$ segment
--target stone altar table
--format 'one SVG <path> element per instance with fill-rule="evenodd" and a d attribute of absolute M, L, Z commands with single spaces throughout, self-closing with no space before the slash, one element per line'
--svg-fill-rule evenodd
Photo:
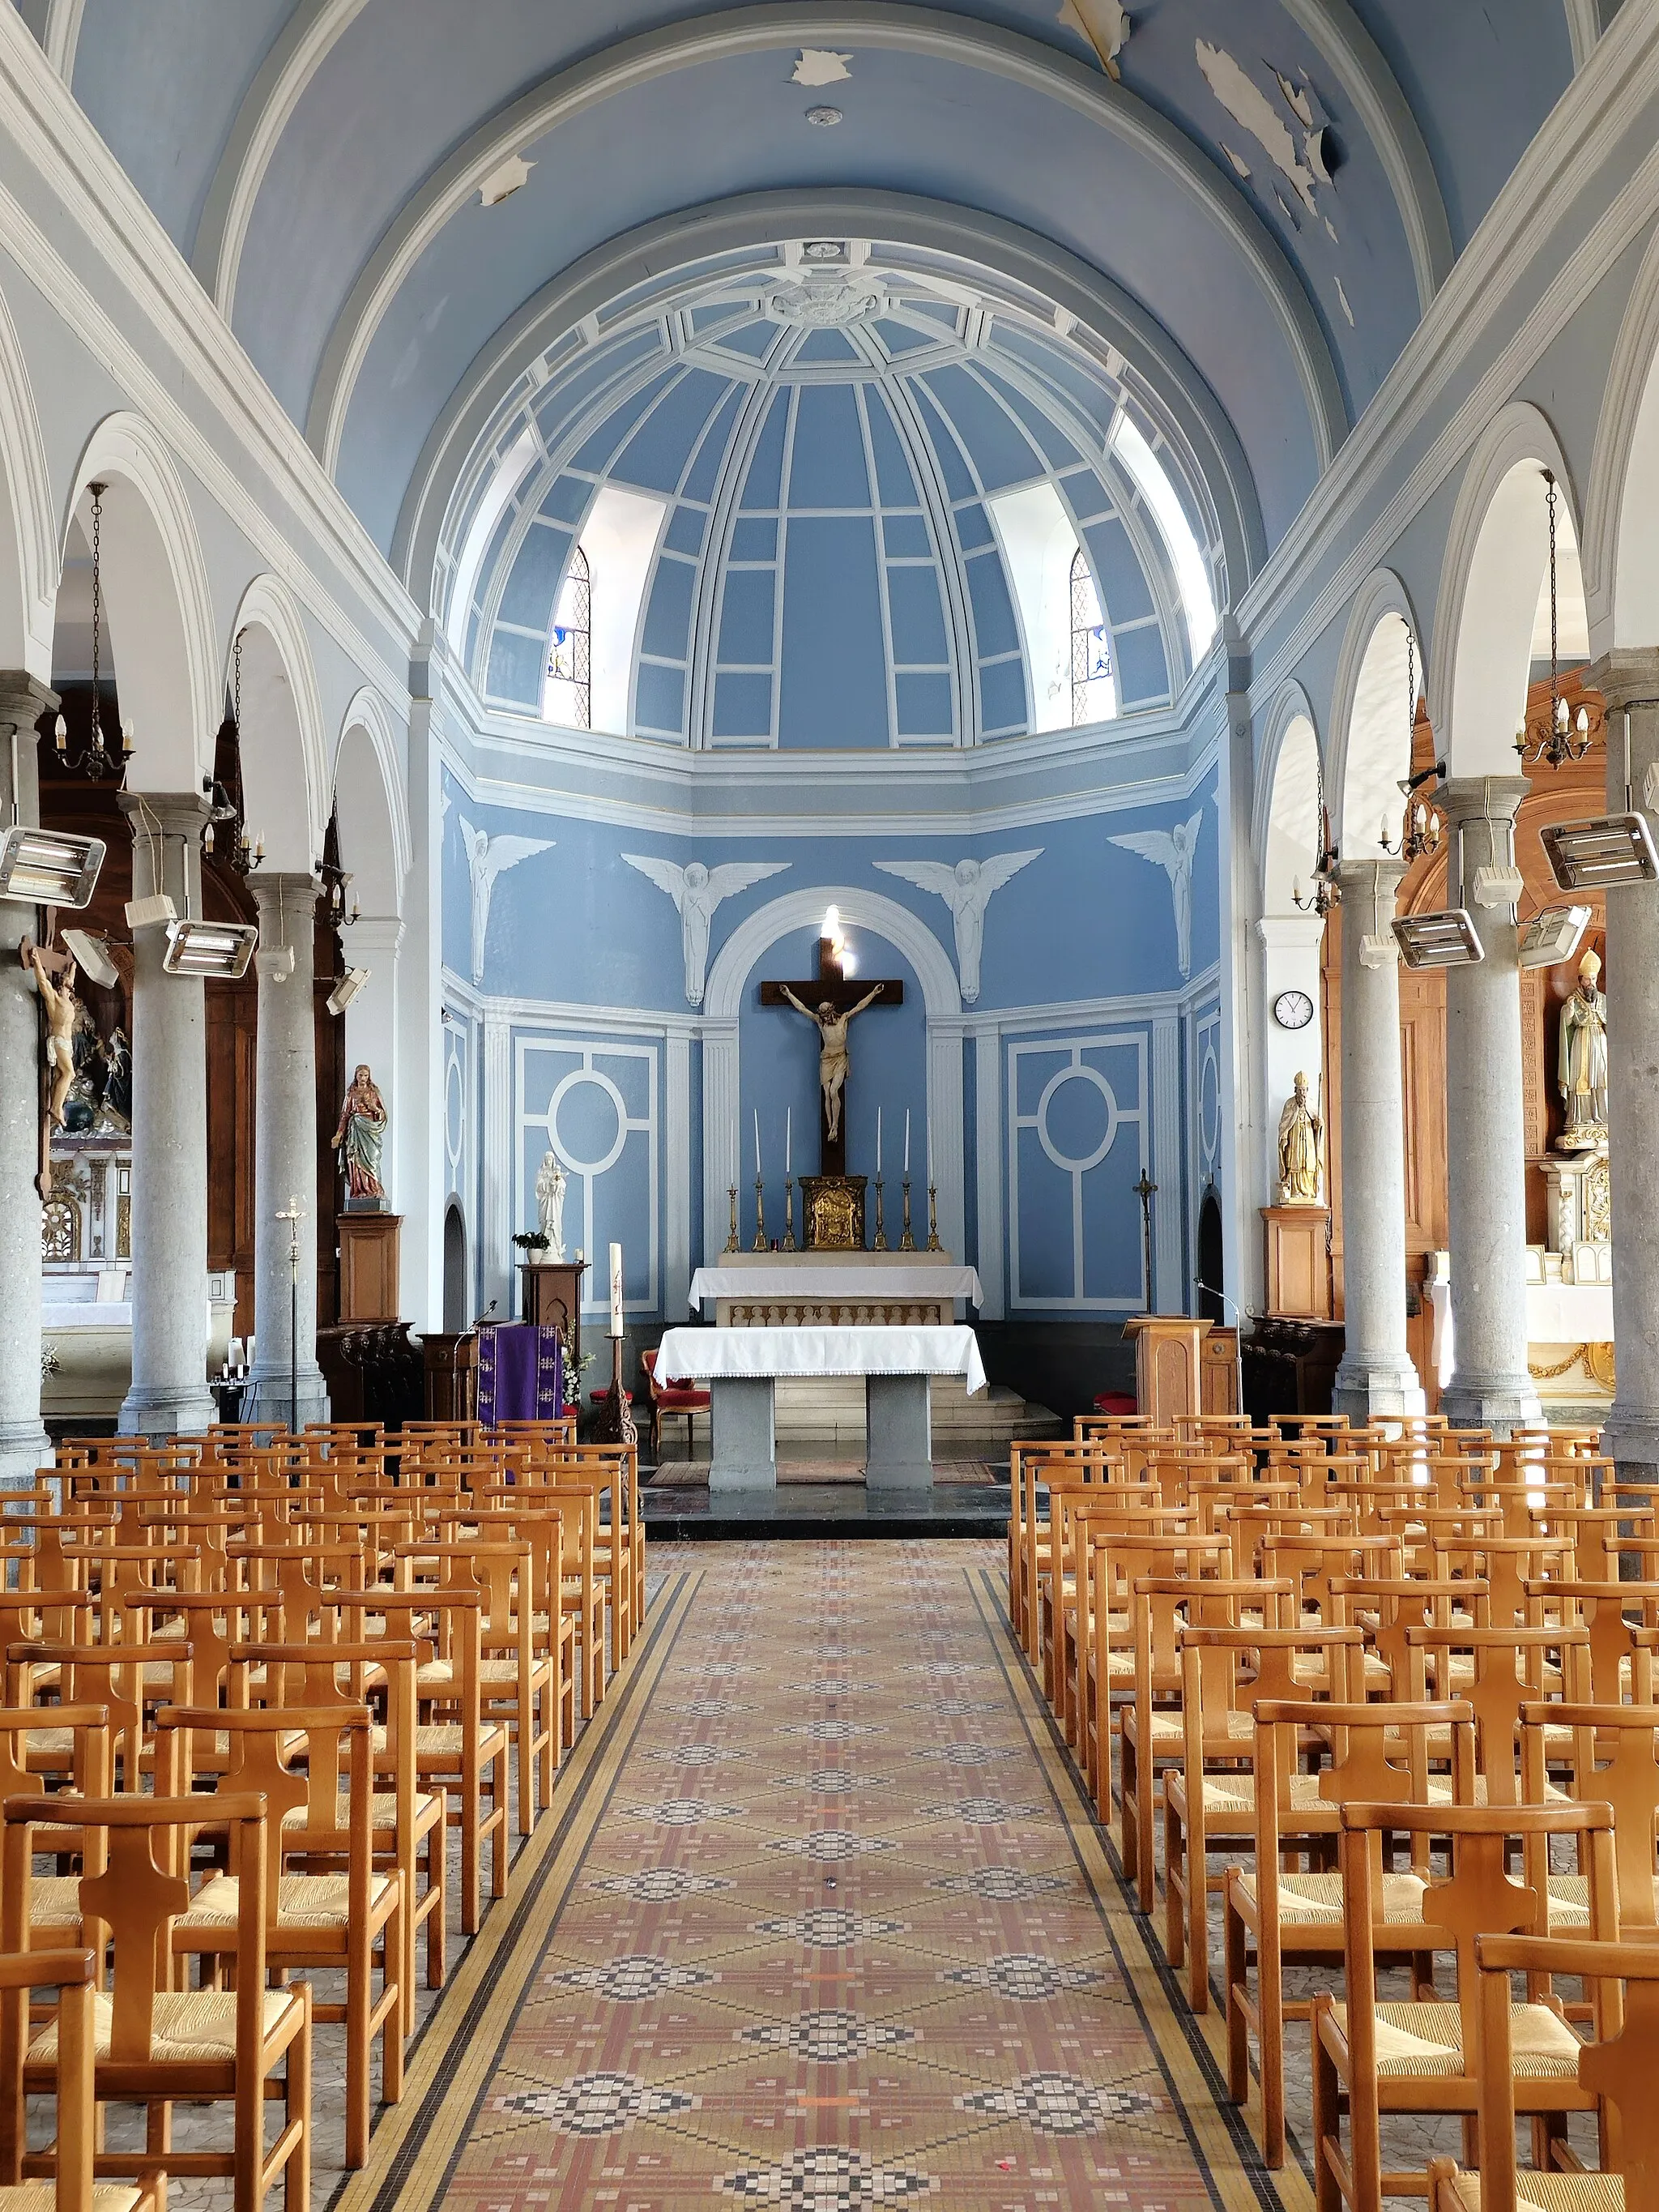
<path fill-rule="evenodd" d="M 962 1375 L 970 1393 L 984 1389 L 987 1380 L 974 1332 L 964 1326 L 920 1327 L 885 1324 L 871 1327 L 676 1328 L 660 1340 L 659 1370 L 710 1387 L 712 1397 L 710 1490 L 772 1489 L 776 1484 L 774 1419 L 775 1385 L 779 1377 L 860 1375 L 866 1379 L 867 1420 L 866 1486 L 873 1488 L 932 1486 L 930 1376 L 936 1374 Z"/>

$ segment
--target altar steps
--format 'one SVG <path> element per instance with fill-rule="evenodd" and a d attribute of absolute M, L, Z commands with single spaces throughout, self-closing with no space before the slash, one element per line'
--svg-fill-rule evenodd
<path fill-rule="evenodd" d="M 1061 1435 L 1064 1425 L 1049 1409 L 1026 1401 L 1007 1388 L 997 1385 L 970 1397 L 961 1377 L 934 1377 L 931 1393 L 933 1453 L 936 1461 L 1005 1457 L 1012 1441 Z M 776 1385 L 775 1431 L 780 1451 L 799 1455 L 808 1446 L 827 1456 L 857 1457 L 866 1445 L 865 1388 L 862 1377 L 782 1378 Z"/>

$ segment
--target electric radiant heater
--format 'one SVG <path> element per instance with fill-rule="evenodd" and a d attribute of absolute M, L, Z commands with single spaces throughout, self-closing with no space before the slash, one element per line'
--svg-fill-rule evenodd
<path fill-rule="evenodd" d="M 1476 964 L 1485 958 L 1484 949 L 1470 915 L 1463 908 L 1402 917 L 1391 925 L 1407 966 L 1413 969 L 1445 969 Z"/>
<path fill-rule="evenodd" d="M 20 902 L 76 909 L 85 908 L 92 898 L 106 850 L 102 840 L 76 836 L 21 824 L 13 824 L 0 837 L 0 897 Z"/>
<path fill-rule="evenodd" d="M 1519 966 L 1524 970 L 1555 966 L 1569 960 L 1576 953 L 1593 913 L 1589 906 L 1574 904 L 1542 909 L 1522 933 L 1519 951 Z"/>
<path fill-rule="evenodd" d="M 185 918 L 167 923 L 167 946 L 162 960 L 163 971 L 173 975 L 238 980 L 246 973 L 258 941 L 258 928 L 252 924 L 222 924 Z"/>
<path fill-rule="evenodd" d="M 1659 880 L 1659 856 L 1649 825 L 1642 814 L 1632 812 L 1545 826 L 1539 834 L 1558 884 L 1567 891 Z"/>

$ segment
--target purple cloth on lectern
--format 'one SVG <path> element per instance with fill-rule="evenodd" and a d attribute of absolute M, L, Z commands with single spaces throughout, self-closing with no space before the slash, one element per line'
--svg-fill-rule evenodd
<path fill-rule="evenodd" d="M 561 1334 L 556 1328 L 516 1322 L 488 1328 L 480 1331 L 478 1378 L 478 1419 L 486 1426 L 502 1420 L 557 1419 L 563 1413 L 563 1369 Z"/>

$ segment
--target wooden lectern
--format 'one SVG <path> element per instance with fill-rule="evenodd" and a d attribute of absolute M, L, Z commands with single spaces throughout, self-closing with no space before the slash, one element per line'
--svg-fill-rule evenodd
<path fill-rule="evenodd" d="M 1136 1355 L 1136 1395 L 1139 1413 L 1160 1427 L 1171 1426 L 1177 1415 L 1213 1414 L 1237 1411 L 1234 1332 L 1217 1329 L 1209 1321 L 1194 1317 L 1144 1315 L 1131 1317 L 1124 1322 L 1124 1335 L 1133 1340 Z M 1222 1353 L 1218 1358 L 1209 1353 L 1212 1337 Z"/>
<path fill-rule="evenodd" d="M 422 1340 L 427 1419 L 445 1422 L 477 1421 L 479 1340 L 476 1330 L 455 1334 L 428 1334 Z"/>

